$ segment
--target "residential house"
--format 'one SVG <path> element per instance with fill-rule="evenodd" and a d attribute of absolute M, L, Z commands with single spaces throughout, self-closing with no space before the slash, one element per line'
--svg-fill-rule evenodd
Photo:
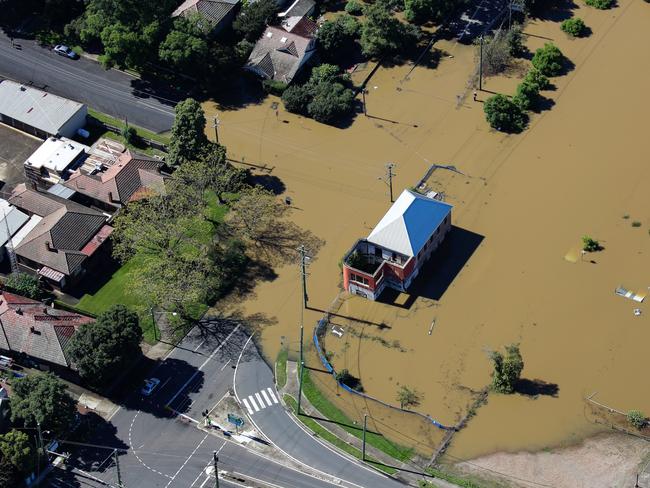
<path fill-rule="evenodd" d="M 113 161 L 105 160 L 103 164 L 85 165 L 74 172 L 63 185 L 74 191 L 75 195 L 70 198 L 84 205 L 95 207 L 104 211 L 113 213 L 126 204 L 141 197 L 149 191 L 163 191 L 165 177 L 160 173 L 161 161 L 137 155 L 133 155 L 127 150 Z"/>
<path fill-rule="evenodd" d="M 211 34 L 216 35 L 232 24 L 234 18 L 239 7 L 240 0 L 186 0 L 171 14 L 174 17 L 182 16 L 187 17 L 198 14 L 207 21 Z"/>
<path fill-rule="evenodd" d="M 91 148 L 66 138 L 49 137 L 43 143 L 24 163 L 24 169 L 27 180 L 39 186 L 46 188 L 56 184 L 68 178 L 74 169 L 81 164 L 86 157 Z"/>
<path fill-rule="evenodd" d="M 107 216 L 98 211 L 50 193 L 36 191 L 21 184 L 12 192 L 9 202 L 33 218 L 13 238 L 18 242 L 13 245 L 18 267 L 23 271 L 36 274 L 53 286 L 60 289 L 72 288 L 88 272 L 101 263 L 107 252 L 107 240 L 114 228 L 106 224 Z"/>
<path fill-rule="evenodd" d="M 256 44 L 244 68 L 262 78 L 283 82 L 289 84 L 298 73 L 306 64 L 316 51 L 316 40 L 317 24 L 304 15 L 302 16 L 285 16 L 279 26 L 268 26 Z"/>
<path fill-rule="evenodd" d="M 9 202 L 3 199 L 0 199 L 0 262 L 3 262 L 7 256 L 7 245 L 11 240 L 13 243 L 13 239 L 21 228 L 29 221 L 29 216 L 15 207 L 9 204 Z"/>
<path fill-rule="evenodd" d="M 37 363 L 41 369 L 48 370 L 53 369 L 58 371 L 73 367 L 66 349 L 69 342 L 79 327 L 83 324 L 91 323 L 95 320 L 90 317 L 45 305 L 41 302 L 4 291 L 0 293 L 0 350 L 18 358 L 28 358 Z"/>
<path fill-rule="evenodd" d="M 73 137 L 86 123 L 87 107 L 83 104 L 8 80 L 1 80 L 0 85 L 0 122 L 36 136 L 45 139 L 49 137 Z"/>
<path fill-rule="evenodd" d="M 367 238 L 359 240 L 345 256 L 343 262 L 343 272 L 344 286 L 347 291 L 375 300 L 387 286 L 402 292 L 407 290 L 425 263 L 442 242 L 451 227 L 451 205 L 431 197 L 422 195 L 410 190 L 405 189 Z"/>

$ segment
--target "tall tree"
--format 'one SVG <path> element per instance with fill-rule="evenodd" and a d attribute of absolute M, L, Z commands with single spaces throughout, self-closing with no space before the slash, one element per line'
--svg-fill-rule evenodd
<path fill-rule="evenodd" d="M 38 422 L 42 429 L 52 431 L 55 436 L 59 436 L 67 432 L 73 423 L 76 410 L 75 401 L 68 395 L 66 385 L 51 373 L 45 374 L 35 374 L 13 380 L 11 385 L 13 390 L 13 395 L 11 403 L 11 422 L 18 422 L 27 428 L 35 428 Z"/>
<path fill-rule="evenodd" d="M 105 386 L 123 372 L 125 367 L 139 357 L 141 353 L 140 344 L 142 337 L 142 332 L 139 325 L 138 315 L 122 305 L 115 305 L 99 315 L 95 323 L 83 324 L 72 338 L 68 347 L 69 354 L 81 377 L 89 383 L 95 386 Z"/>
<path fill-rule="evenodd" d="M 398 390 L 397 395 L 397 399 L 399 402 L 402 409 L 410 407 L 419 405 L 420 401 L 420 395 L 418 391 L 409 387 L 403 384 Z"/>
<path fill-rule="evenodd" d="M 417 40 L 417 29 L 402 23 L 391 14 L 385 7 L 378 3 L 368 6 L 365 10 L 366 20 L 363 24 L 361 31 L 361 44 L 363 53 L 368 56 L 375 57 L 393 56 L 398 55 Z"/>
<path fill-rule="evenodd" d="M 277 0 L 259 0 L 254 2 L 246 2 L 240 11 L 233 24 L 234 29 L 238 35 L 252 42 L 256 41 L 260 36 L 268 23 L 272 21 L 279 9 Z"/>
<path fill-rule="evenodd" d="M 181 102 L 175 107 L 175 119 L 171 133 L 171 142 L 168 147 L 168 155 L 167 162 L 172 166 L 179 166 L 185 162 L 197 159 L 203 152 L 208 143 L 208 141 L 205 131 L 206 121 L 204 112 L 199 103 L 191 97 Z"/>
<path fill-rule="evenodd" d="M 197 14 L 188 18 L 180 17 L 174 20 L 174 26 L 162 43 L 159 48 L 159 56 L 162 61 L 170 64 L 172 68 L 180 72 L 197 75 L 201 74 L 208 60 L 209 47 L 205 33 L 200 26 L 207 26 L 206 22 L 202 20 L 200 14 Z"/>

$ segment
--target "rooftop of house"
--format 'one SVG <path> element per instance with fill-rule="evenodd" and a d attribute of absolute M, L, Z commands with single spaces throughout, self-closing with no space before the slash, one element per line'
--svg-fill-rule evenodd
<path fill-rule="evenodd" d="M 452 208 L 450 204 L 421 195 L 410 190 L 404 190 L 398 198 L 368 236 L 367 240 L 374 244 L 410 257 L 417 255 L 431 235 L 440 225 L 450 213 Z"/>
<path fill-rule="evenodd" d="M 96 165 L 89 173 L 85 166 L 74 172 L 64 184 L 69 189 L 97 200 L 116 207 L 128 203 L 142 188 L 161 190 L 164 186 L 164 177 L 159 173 L 160 161 L 142 156 L 134 156 L 128 150 L 118 156 L 115 162 L 107 166 L 103 164 Z"/>
<path fill-rule="evenodd" d="M 79 314 L 46 306 L 41 302 L 7 292 L 0 292 L 0 326 L 4 331 L 0 336 L 0 348 L 27 354 L 33 357 L 63 366 L 70 366 L 70 361 L 66 353 L 66 346 L 80 325 L 93 322 L 92 318 Z"/>
<path fill-rule="evenodd" d="M 286 27 L 269 26 L 257 42 L 248 60 L 247 67 L 253 67 L 263 72 L 268 78 L 286 82 L 290 82 L 298 71 L 301 61 L 310 49 L 312 40 L 316 31 L 316 24 L 306 18 L 301 18 L 294 24 L 290 24 Z M 293 19 L 285 19 L 286 22 Z"/>
<path fill-rule="evenodd" d="M 200 14 L 210 22 L 214 26 L 220 23 L 238 4 L 240 0 L 185 0 L 172 14 L 173 17 L 180 16 L 187 16 L 193 14 Z"/>
<path fill-rule="evenodd" d="M 66 138 L 62 138 L 48 137 L 43 143 L 25 162 L 25 166 L 31 167 L 37 169 L 45 168 L 60 173 L 70 166 L 74 162 L 77 160 L 80 155 L 89 151 L 89 147 Z"/>
<path fill-rule="evenodd" d="M 67 99 L 27 86 L 8 80 L 2 80 L 0 84 L 0 113 L 51 134 L 57 134 L 61 127 L 75 114 L 85 106 L 83 104 Z"/>
<path fill-rule="evenodd" d="M 28 189 L 23 184 L 16 187 L 8 201 L 25 212 L 41 217 L 15 247 L 16 254 L 37 263 L 52 269 L 63 275 L 71 275 L 84 261 L 89 256 L 82 251 L 85 245 L 95 237 L 105 224 L 107 218 L 104 214 L 71 201 L 51 194 Z"/>

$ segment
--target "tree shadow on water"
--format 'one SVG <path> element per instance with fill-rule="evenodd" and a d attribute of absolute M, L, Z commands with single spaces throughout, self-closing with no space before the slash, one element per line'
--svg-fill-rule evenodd
<path fill-rule="evenodd" d="M 280 195 L 285 192 L 286 186 L 282 180 L 278 177 L 273 175 L 265 174 L 256 174 L 249 177 L 249 182 L 252 186 L 259 185 L 276 195 Z"/>
<path fill-rule="evenodd" d="M 549 383 L 539 379 L 520 379 L 515 386 L 515 392 L 529 397 L 548 396 L 556 398 L 559 396 L 559 386 L 554 383 Z"/>

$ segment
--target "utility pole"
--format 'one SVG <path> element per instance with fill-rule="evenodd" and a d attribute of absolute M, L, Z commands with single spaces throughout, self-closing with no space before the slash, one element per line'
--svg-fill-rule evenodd
<path fill-rule="evenodd" d="M 307 307 L 308 298 L 306 284 L 306 263 L 310 256 L 307 256 L 305 246 L 301 244 L 299 250 L 301 257 L 301 267 L 302 289 L 302 296 L 303 294 L 302 305 L 303 309 Z"/>
<path fill-rule="evenodd" d="M 215 488 L 219 488 L 219 484 L 218 465 L 218 461 L 217 452 L 213 450 L 213 461 L 215 473 Z"/>
<path fill-rule="evenodd" d="M 512 0 L 509 0 L 509 20 L 508 27 L 509 31 L 511 29 L 512 11 Z"/>
<path fill-rule="evenodd" d="M 156 321 L 154 311 L 154 307 L 152 306 L 151 305 L 150 309 L 152 320 L 153 329 L 154 337 L 154 341 L 158 340 L 157 339 L 157 333 L 156 329 L 157 329 Z"/>
<path fill-rule="evenodd" d="M 393 191 L 392 180 L 395 175 L 393 172 L 394 166 L 395 168 L 395 163 L 390 162 L 386 164 L 386 171 L 387 169 L 386 178 L 386 183 L 387 183 L 389 187 L 390 201 L 392 203 L 394 202 L 393 195 Z"/>
<path fill-rule="evenodd" d="M 483 62 L 483 41 L 484 39 L 482 34 L 480 37 L 480 46 L 479 67 L 479 90 L 483 91 L 482 90 L 482 82 Z"/>
<path fill-rule="evenodd" d="M 214 128 L 215 136 L 216 143 L 219 144 L 219 140 L 218 127 L 220 123 L 219 117 L 215 115 L 213 118 L 213 123 L 212 127 Z"/>
<path fill-rule="evenodd" d="M 122 484 L 121 473 L 119 463 L 119 459 L 117 450 L 116 448 L 113 452 L 114 462 L 115 460 L 118 488 L 123 488 L 124 485 Z"/>
<path fill-rule="evenodd" d="M 44 446 L 41 428 L 40 422 L 37 419 L 37 430 L 38 440 L 37 453 L 38 451 L 37 460 L 37 478 L 40 477 L 40 468 L 42 455 L 44 454 Z"/>
<path fill-rule="evenodd" d="M 367 414 L 364 414 L 363 434 L 362 441 L 362 461 L 366 460 L 365 452 L 366 454 L 366 441 L 367 421 Z"/>
<path fill-rule="evenodd" d="M 306 265 L 309 258 L 306 254 L 306 250 L 304 245 L 300 245 L 299 250 L 301 259 L 300 262 L 300 268 L 302 288 L 302 295 L 300 319 L 300 335 L 299 352 L 300 350 L 299 359 L 299 393 L 297 413 L 300 416 L 301 408 L 302 384 L 303 380 L 304 360 L 303 350 L 304 338 L 304 311 L 307 305 L 308 298 L 306 286 Z"/>
<path fill-rule="evenodd" d="M 367 116 L 366 99 L 366 91 L 365 86 L 362 90 L 362 96 L 363 106 L 364 116 Z"/>

